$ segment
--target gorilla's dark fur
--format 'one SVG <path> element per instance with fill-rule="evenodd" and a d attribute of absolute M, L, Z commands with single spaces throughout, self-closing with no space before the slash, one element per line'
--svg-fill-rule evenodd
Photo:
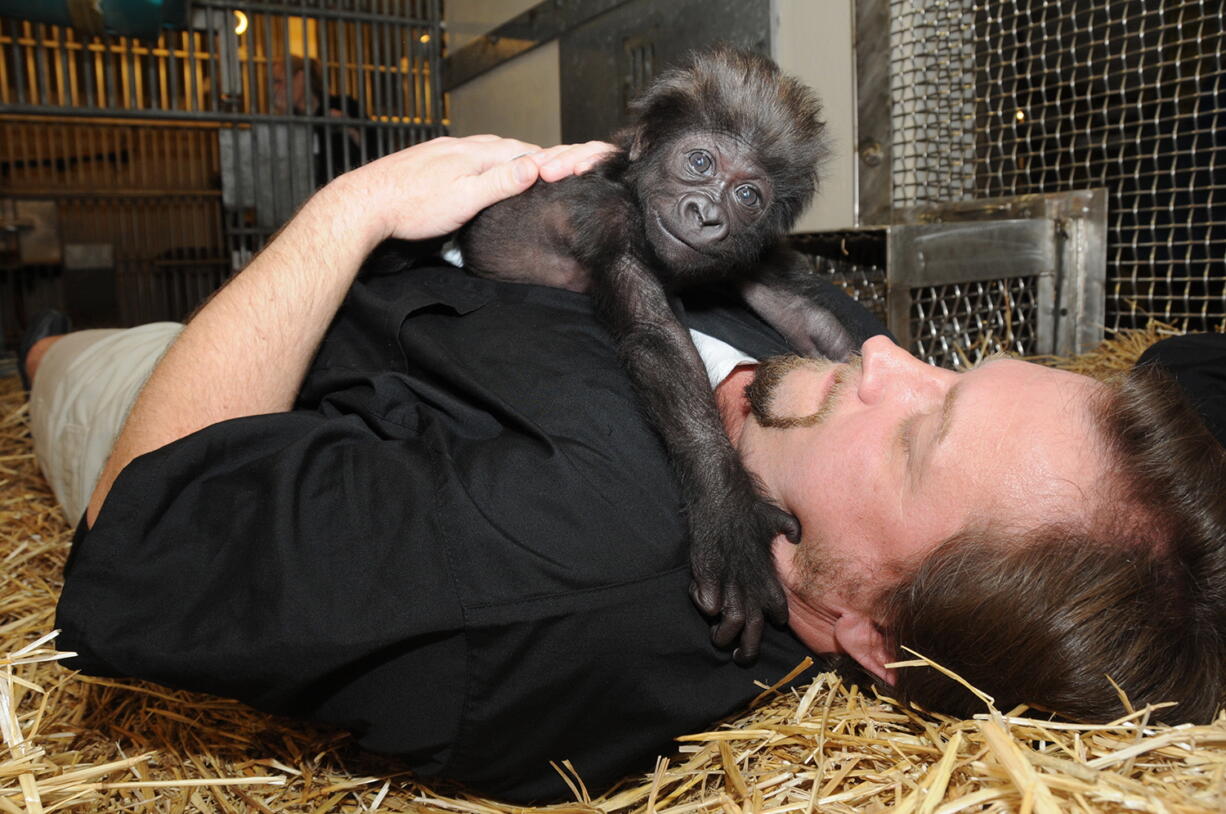
<path fill-rule="evenodd" d="M 786 599 L 774 573 L 770 544 L 779 532 L 798 540 L 796 519 L 763 498 L 726 437 L 700 357 L 670 306 L 669 297 L 678 288 L 735 281 L 747 303 L 783 334 L 799 352 L 842 359 L 859 343 L 819 301 L 829 295 L 799 256 L 780 247 L 780 240 L 814 195 L 818 165 L 826 150 L 819 103 L 811 91 L 760 56 L 722 47 L 694 55 L 686 65 L 661 75 L 631 108 L 632 123 L 613 138 L 619 150 L 589 173 L 552 184 L 539 183 L 526 193 L 486 209 L 459 235 L 466 266 L 481 276 L 592 292 L 645 408 L 666 442 L 688 506 L 695 601 L 706 614 L 723 614 L 714 639 L 723 646 L 740 636 L 739 661 L 755 658 L 765 613 L 780 623 L 787 619 Z"/>

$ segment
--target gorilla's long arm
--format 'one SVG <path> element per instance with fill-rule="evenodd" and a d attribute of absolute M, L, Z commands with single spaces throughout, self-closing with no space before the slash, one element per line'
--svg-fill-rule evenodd
<path fill-rule="evenodd" d="M 843 361 L 871 336 L 888 332 L 884 326 L 831 283 L 815 274 L 808 260 L 795 250 L 780 245 L 765 255 L 750 275 L 740 283 L 740 291 L 743 299 L 757 314 L 774 327 L 797 353 Z"/>
<path fill-rule="evenodd" d="M 775 575 L 769 543 L 780 531 L 797 541 L 800 531 L 795 519 L 763 498 L 725 433 L 704 367 L 687 329 L 678 321 L 656 276 L 631 256 L 621 256 L 596 284 L 599 313 L 618 341 L 619 353 L 647 414 L 665 442 L 685 500 L 691 539 L 691 564 L 694 576 L 693 600 L 707 615 L 721 615 L 713 639 L 718 646 L 725 646 L 742 637 L 735 658 L 745 663 L 756 658 L 764 621 L 763 612 L 779 624 L 787 621 L 787 602 Z"/>

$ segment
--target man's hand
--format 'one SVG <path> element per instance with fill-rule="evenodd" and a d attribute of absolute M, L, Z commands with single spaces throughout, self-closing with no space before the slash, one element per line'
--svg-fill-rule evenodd
<path fill-rule="evenodd" d="M 549 182 L 587 171 L 614 148 L 602 142 L 557 146 L 544 150 L 530 143 L 488 135 L 459 138 L 443 137 L 388 155 L 338 178 L 327 190 L 356 203 L 369 218 L 374 243 L 386 237 L 419 240 L 442 236 L 458 229 L 482 209 L 530 188 L 538 178 Z"/>

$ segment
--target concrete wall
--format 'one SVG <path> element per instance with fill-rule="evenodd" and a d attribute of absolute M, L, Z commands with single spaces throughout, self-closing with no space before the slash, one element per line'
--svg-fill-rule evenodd
<path fill-rule="evenodd" d="M 488 133 L 517 138 L 544 146 L 560 143 L 561 137 L 561 112 L 558 51 L 557 40 L 530 51 L 467 83 L 450 94 L 450 133 L 457 136 Z M 453 52 L 468 42 L 533 6 L 537 0 L 447 0 L 445 18 L 448 29 L 448 49 Z"/>
<path fill-rule="evenodd" d="M 855 225 L 856 147 L 855 120 L 854 22 L 852 0 L 773 0 L 772 16 L 775 27 L 772 38 L 773 56 L 784 71 L 796 76 L 814 89 L 822 99 L 833 154 L 824 166 L 817 197 L 794 228 L 798 232 L 847 228 Z"/>

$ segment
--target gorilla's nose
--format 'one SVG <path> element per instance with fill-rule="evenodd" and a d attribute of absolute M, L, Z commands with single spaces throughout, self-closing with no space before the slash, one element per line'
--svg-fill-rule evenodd
<path fill-rule="evenodd" d="M 681 208 L 685 216 L 684 221 L 695 240 L 703 242 L 716 242 L 723 239 L 727 233 L 727 222 L 721 207 L 708 197 L 698 193 L 693 193 L 682 197 Z"/>

